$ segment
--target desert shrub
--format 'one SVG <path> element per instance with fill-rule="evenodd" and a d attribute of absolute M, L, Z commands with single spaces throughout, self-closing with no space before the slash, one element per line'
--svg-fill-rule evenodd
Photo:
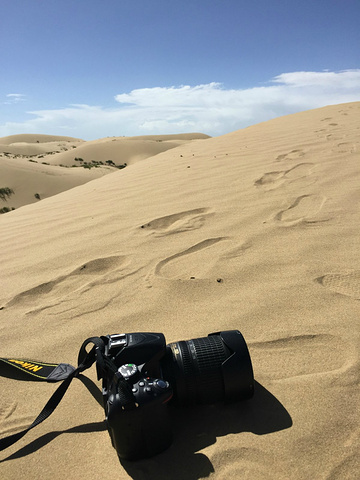
<path fill-rule="evenodd" d="M 75 157 L 74 160 L 77 161 L 83 162 L 84 160 L 83 159 L 79 157 Z"/>
<path fill-rule="evenodd" d="M 7 201 L 7 197 L 8 199 L 14 192 L 11 188 L 7 187 L 2 187 L 4 188 L 0 188 L 0 199 Z"/>
<path fill-rule="evenodd" d="M 122 164 L 118 165 L 115 164 L 114 161 L 110 160 L 106 160 L 105 163 L 110 166 L 117 167 L 115 168 L 121 169 L 125 168 L 127 165 L 127 163 Z"/>
<path fill-rule="evenodd" d="M 35 193 L 34 196 L 36 199 L 40 200 L 41 198 L 39 193 Z"/>
<path fill-rule="evenodd" d="M 14 207 L 8 208 L 10 207 L 4 207 L 0 209 L 0 214 L 3 214 L 9 212 L 13 210 L 15 210 L 15 208 Z"/>

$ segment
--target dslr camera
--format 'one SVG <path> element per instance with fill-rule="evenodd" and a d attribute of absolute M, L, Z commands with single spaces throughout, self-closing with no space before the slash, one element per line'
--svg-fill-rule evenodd
<path fill-rule="evenodd" d="M 239 330 L 229 330 L 210 334 L 206 337 L 171 343 L 167 345 L 163 333 L 130 333 L 109 335 L 101 338 L 105 341 L 105 351 L 101 358 L 97 358 L 98 375 L 103 380 L 102 389 L 107 426 L 113 446 L 121 459 L 132 460 L 150 457 L 161 452 L 170 446 L 172 441 L 172 433 L 168 411 L 168 403 L 180 406 L 211 404 L 221 401 L 226 402 L 233 402 L 252 398 L 254 390 L 254 380 L 251 360 L 245 340 Z"/>

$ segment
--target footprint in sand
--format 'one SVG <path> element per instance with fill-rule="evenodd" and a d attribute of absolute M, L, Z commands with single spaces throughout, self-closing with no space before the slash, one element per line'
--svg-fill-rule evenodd
<path fill-rule="evenodd" d="M 301 335 L 284 337 L 269 341 L 250 343 L 249 347 L 253 361 L 254 371 L 261 372 L 260 374 L 275 380 L 285 379 L 293 377 L 330 372 L 343 368 L 348 362 L 346 355 L 348 348 L 344 341 L 339 337 L 329 334 L 316 334 L 314 335 Z"/>
<path fill-rule="evenodd" d="M 320 222 L 326 220 L 323 218 L 318 218 L 317 215 L 322 208 L 326 200 L 326 197 L 319 195 L 304 195 L 297 198 L 287 209 L 283 210 L 276 214 L 275 220 L 287 226 L 295 225 L 301 223 L 311 224 Z"/>
<path fill-rule="evenodd" d="M 316 281 L 326 288 L 333 292 L 343 295 L 351 297 L 355 299 L 360 300 L 360 271 L 354 271 L 354 272 L 342 274 L 328 274 L 323 276 L 316 279 Z"/>
<path fill-rule="evenodd" d="M 355 153 L 358 151 L 360 143 L 358 142 L 340 142 L 342 143 L 338 143 L 337 146 L 332 149 L 333 152 L 338 153 Z"/>
<path fill-rule="evenodd" d="M 265 190 L 272 190 L 279 187 L 286 182 L 292 182 L 299 179 L 304 178 L 310 175 L 314 165 L 313 163 L 301 163 L 288 170 L 280 171 L 275 171 L 266 173 L 259 179 L 254 182 L 255 186 L 260 187 Z"/>
<path fill-rule="evenodd" d="M 299 149 L 295 149 L 287 153 L 278 155 L 276 159 L 276 161 L 291 160 L 297 159 L 302 157 L 306 154 L 305 153 L 303 150 Z"/>
<path fill-rule="evenodd" d="M 278 187 L 284 183 L 284 171 L 273 171 L 271 172 L 265 173 L 262 177 L 254 182 L 255 187 L 256 186 L 261 187 L 266 190 L 269 190 L 274 189 Z"/>
<path fill-rule="evenodd" d="M 85 263 L 68 274 L 60 276 L 53 280 L 36 286 L 15 296 L 6 306 L 7 307 L 14 305 L 35 305 L 43 301 L 45 297 L 48 303 L 57 302 L 72 293 L 86 290 L 99 283 L 106 282 L 107 276 L 112 272 L 117 270 L 125 265 L 128 257 L 120 256 L 109 256 L 111 257 L 98 258 Z"/>
<path fill-rule="evenodd" d="M 142 229 L 150 230 L 154 235 L 161 236 L 189 231 L 200 228 L 204 223 L 207 216 L 211 215 L 208 208 L 199 208 L 197 209 L 181 212 L 155 219 L 141 226 Z"/>
<path fill-rule="evenodd" d="M 225 237 L 218 237 L 216 238 L 209 238 L 187 249 L 169 257 L 159 262 L 155 269 L 155 273 L 160 276 L 171 279 L 193 280 L 199 278 L 204 278 L 214 265 L 219 257 L 223 252 L 223 247 L 220 243 L 225 240 Z"/>

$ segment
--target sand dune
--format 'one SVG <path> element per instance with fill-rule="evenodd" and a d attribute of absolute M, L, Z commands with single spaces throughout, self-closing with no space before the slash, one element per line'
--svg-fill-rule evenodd
<path fill-rule="evenodd" d="M 209 138 L 206 134 L 175 134 L 174 135 L 106 138 L 88 142 L 70 137 L 30 134 L 16 135 L 0 138 L 0 188 L 9 188 L 14 192 L 10 197 L 0 198 L 0 209 L 7 209 L 11 210 L 38 201 L 115 171 L 119 167 L 131 164 L 184 144 L 190 141 Z M 78 167 L 69 169 L 64 167 Z"/>
<path fill-rule="evenodd" d="M 75 148 L 83 143 L 83 140 L 70 137 L 46 135 L 30 134 L 20 134 L 0 138 L 0 152 L 4 156 L 12 157 L 15 156 L 35 156 L 39 155 L 60 153 L 60 152 Z"/>
<path fill-rule="evenodd" d="M 8 479 L 66 478 L 97 479 L 105 475 L 121 479 L 255 479 L 337 480 L 357 478 L 359 469 L 360 263 L 359 251 L 360 203 L 360 102 L 327 107 L 276 119 L 219 137 L 183 144 L 125 168 L 1 216 L 1 279 L 0 302 L 1 356 L 75 364 L 80 343 L 87 337 L 112 333 L 143 331 L 163 331 L 168 342 L 199 337 L 215 331 L 239 328 L 248 343 L 257 383 L 254 398 L 244 403 L 170 410 L 175 442 L 167 451 L 148 460 L 119 463 L 103 422 L 105 413 L 82 383 L 75 380 L 54 415 L 0 455 L 2 475 Z M 0 432 L 3 437 L 30 424 L 55 389 L 56 385 L 16 381 L 0 377 Z M 98 385 L 95 368 L 85 373 Z"/>
<path fill-rule="evenodd" d="M 74 165 L 74 158 L 80 158 L 90 163 L 94 160 L 105 162 L 109 160 L 113 162 L 117 165 L 127 163 L 129 166 L 137 161 L 145 159 L 194 140 L 211 138 L 202 134 L 180 134 L 178 135 L 150 136 L 136 137 L 124 137 L 106 138 L 98 140 L 86 142 L 81 145 L 74 151 L 69 151 L 60 153 L 49 159 L 49 163 L 56 165 L 62 164 L 68 166 Z"/>

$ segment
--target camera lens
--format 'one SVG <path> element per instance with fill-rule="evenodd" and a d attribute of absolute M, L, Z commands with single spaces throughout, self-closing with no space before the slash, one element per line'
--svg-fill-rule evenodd
<path fill-rule="evenodd" d="M 167 345 L 167 351 L 165 357 L 160 361 L 164 378 L 169 381 L 174 390 L 174 398 L 180 405 L 203 404 L 208 404 L 220 401 L 230 402 L 252 398 L 254 387 L 253 371 L 250 357 L 245 340 L 239 330 L 232 330 L 211 334 L 206 337 L 177 342 Z"/>

